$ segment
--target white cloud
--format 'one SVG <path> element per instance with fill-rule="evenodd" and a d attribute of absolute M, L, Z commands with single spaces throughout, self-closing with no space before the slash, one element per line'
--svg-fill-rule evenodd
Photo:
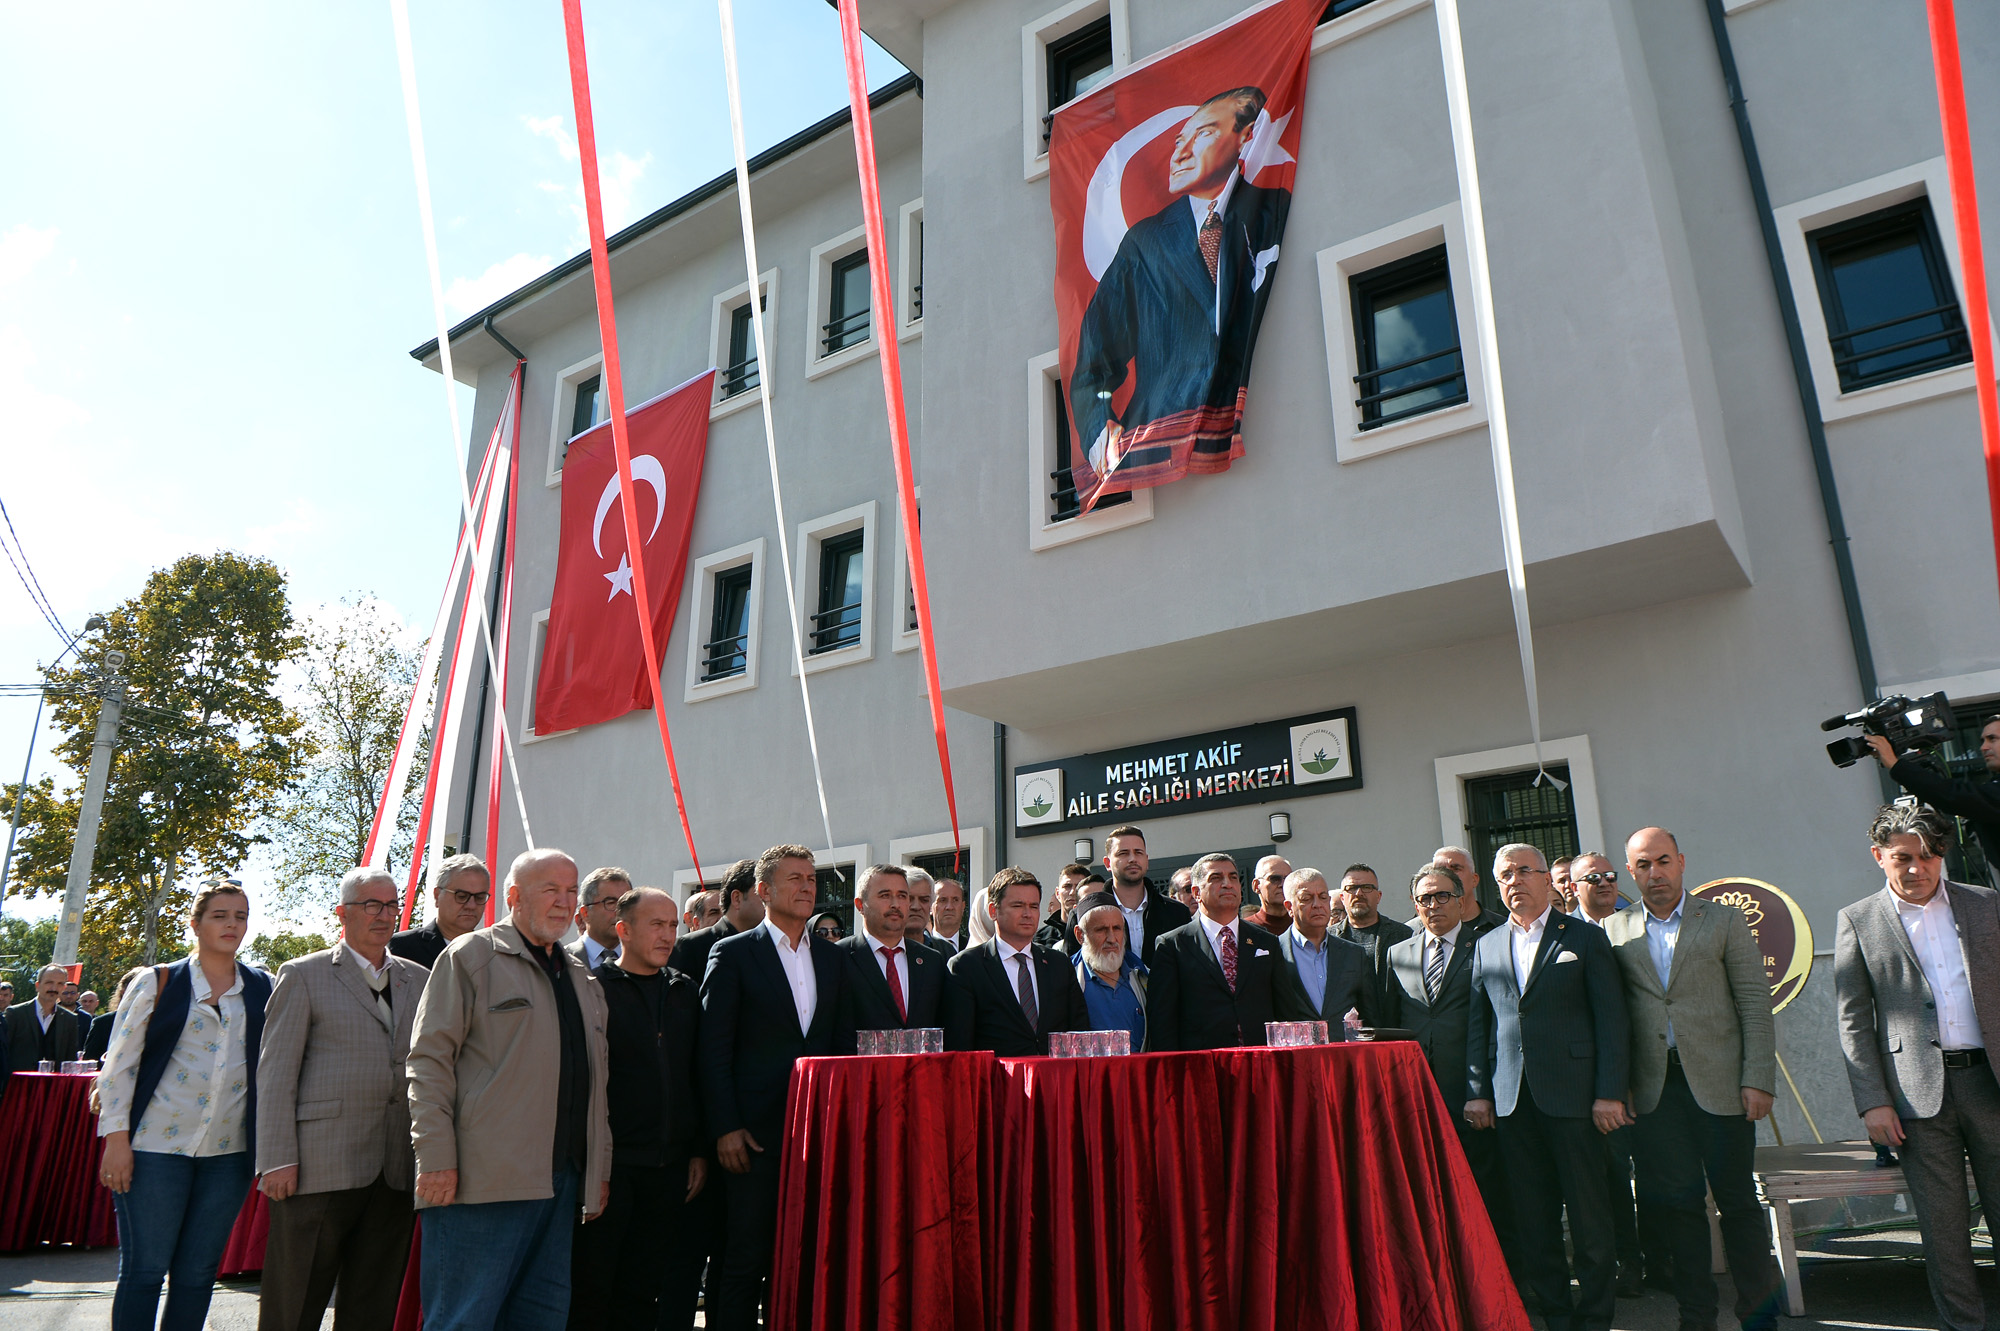
<path fill-rule="evenodd" d="M 524 116 L 521 121 L 532 135 L 548 140 L 556 146 L 562 160 L 573 163 L 579 161 L 580 157 L 575 138 L 567 129 L 562 115 L 541 118 Z"/>
<path fill-rule="evenodd" d="M 600 151 L 600 186 L 607 233 L 614 233 L 637 218 L 635 198 L 653 155 L 649 152 L 636 159 L 621 151 L 613 151 L 607 160 Z M 576 141 L 561 115 L 540 118 L 524 116 L 521 121 L 530 134 L 553 144 L 563 162 L 573 164 L 581 161 Z M 577 248 L 588 246 L 588 229 L 580 179 L 538 181 L 538 189 L 565 198 L 576 224 Z"/>
<path fill-rule="evenodd" d="M 463 317 L 483 308 L 549 270 L 555 262 L 547 255 L 535 256 L 522 252 L 496 262 L 477 277 L 453 279 L 444 292 L 445 303 L 459 316 Z"/>
<path fill-rule="evenodd" d="M 35 228 L 25 223 L 19 223 L 10 230 L 0 234 L 0 287 L 8 286 L 25 278 L 37 264 L 52 253 L 59 233 L 57 228 Z"/>

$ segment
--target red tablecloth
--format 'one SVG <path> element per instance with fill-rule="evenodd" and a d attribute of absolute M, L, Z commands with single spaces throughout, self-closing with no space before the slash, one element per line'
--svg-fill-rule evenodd
<path fill-rule="evenodd" d="M 1109 1322 L 1128 1327 L 1457 1331 L 1458 1327 L 1526 1331 L 1528 1324 L 1443 1104 L 1414 1044 L 1355 1045 L 1114 1058 L 985 1061 L 979 1055 L 802 1061 L 793 1077 L 773 1293 L 774 1326 L 809 1328 L 949 1325 L 1001 1331 L 1094 1331 Z"/>
<path fill-rule="evenodd" d="M 0 1099 L 0 1251 L 15 1252 L 42 1244 L 68 1244 L 91 1247 L 116 1245 L 116 1225 L 111 1195 L 97 1179 L 101 1147 L 87 1097 L 93 1080 L 89 1076 L 18 1072 L 9 1077 L 4 1099 Z"/>

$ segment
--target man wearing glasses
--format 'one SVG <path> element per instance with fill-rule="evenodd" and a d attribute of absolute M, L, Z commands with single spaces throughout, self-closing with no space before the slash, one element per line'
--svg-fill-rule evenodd
<path fill-rule="evenodd" d="M 1593 851 L 1575 857 L 1571 864 L 1571 879 L 1577 900 L 1577 905 L 1571 916 L 1603 927 L 1608 919 L 1617 913 L 1622 904 L 1618 888 L 1618 874 L 1605 854 Z"/>
<path fill-rule="evenodd" d="M 464 854 L 449 857 L 437 868 L 433 893 L 434 910 L 430 922 L 419 928 L 397 933 L 389 940 L 389 951 L 429 970 L 454 939 L 482 926 L 491 892 L 491 874 L 484 862 L 476 855 Z"/>
<path fill-rule="evenodd" d="M 620 954 L 620 941 L 616 929 L 619 899 L 635 887 L 627 871 L 617 867 L 606 866 L 595 869 L 585 876 L 579 890 L 579 904 L 574 918 L 580 936 L 568 945 L 568 950 L 591 971 L 606 960 L 615 960 Z"/>
<path fill-rule="evenodd" d="M 1244 914 L 1243 919 L 1276 936 L 1281 936 L 1292 927 L 1293 920 L 1288 907 L 1286 881 L 1294 869 L 1286 859 L 1274 854 L 1259 859 L 1253 872 L 1253 887 L 1259 899 L 1259 910 Z"/>
<path fill-rule="evenodd" d="M 1412 937 L 1413 933 L 1409 926 L 1381 915 L 1379 909 L 1382 893 L 1376 873 L 1370 866 L 1358 863 L 1348 866 L 1341 877 L 1339 895 L 1345 909 L 1345 921 L 1334 930 L 1335 936 L 1362 946 L 1368 951 L 1377 1005 L 1382 1005 L 1388 986 L 1388 952 L 1391 947 Z"/>
<path fill-rule="evenodd" d="M 345 941 L 283 965 L 267 1006 L 257 1074 L 257 1166 L 271 1216 L 260 1302 L 260 1331 L 303 1331 L 320 1326 L 336 1281 L 340 1290 L 339 1321 L 348 1326 L 388 1326 L 394 1322 L 413 1226 L 413 1162 L 405 1067 L 414 1019 L 428 975 L 425 968 L 388 950 L 398 916 L 398 885 L 384 869 L 361 867 L 343 877 L 337 909 Z"/>

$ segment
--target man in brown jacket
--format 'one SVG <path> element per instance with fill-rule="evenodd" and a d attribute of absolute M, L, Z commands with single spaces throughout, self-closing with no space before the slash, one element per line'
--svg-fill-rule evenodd
<path fill-rule="evenodd" d="M 606 1006 L 597 980 L 559 944 L 576 910 L 579 872 L 571 856 L 542 848 L 517 856 L 505 877 L 509 919 L 457 938 L 438 960 L 418 1008 L 408 1064 L 418 1209 L 423 1210 L 423 1316 L 429 1331 L 468 1331 L 506 1324 L 521 1331 L 554 1331 L 567 1323 L 574 1218 L 593 1219 L 606 1206 L 612 1145 L 608 1119 Z"/>
<path fill-rule="evenodd" d="M 361 867 L 343 877 L 337 911 L 346 941 L 284 964 L 268 1003 L 258 1067 L 257 1171 L 269 1203 L 270 1225 L 259 1305 L 259 1331 L 317 1331 L 338 1280 L 337 1331 L 382 1327 L 393 1323 L 412 1230 L 412 1165 L 405 1067 L 416 1010 L 428 973 L 423 966 L 387 952 L 397 919 L 398 890 L 394 878 L 381 868 Z"/>

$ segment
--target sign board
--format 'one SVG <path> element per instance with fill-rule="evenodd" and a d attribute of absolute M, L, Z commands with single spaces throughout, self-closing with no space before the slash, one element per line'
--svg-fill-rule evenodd
<path fill-rule="evenodd" d="M 1355 709 L 1351 708 L 1174 739 L 1015 768 L 1015 833 L 1025 836 L 1076 830 L 1147 817 L 1266 802 L 1292 795 L 1315 795 L 1359 789 L 1362 783 Z"/>
<path fill-rule="evenodd" d="M 1787 893 L 1769 883 L 1749 878 L 1728 878 L 1712 881 L 1692 890 L 1692 895 L 1743 911 L 1758 945 L 1772 994 L 1774 1012 L 1783 1009 L 1799 994 L 1809 976 L 1813 959 L 1813 940 L 1807 917 Z"/>

